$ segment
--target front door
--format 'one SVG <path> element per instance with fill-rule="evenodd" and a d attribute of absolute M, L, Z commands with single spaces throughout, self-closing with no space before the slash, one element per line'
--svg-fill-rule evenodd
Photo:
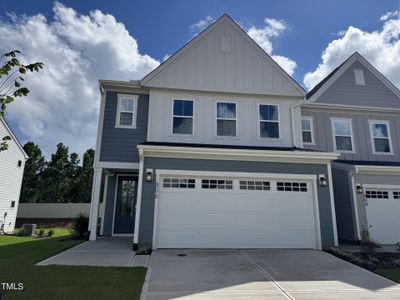
<path fill-rule="evenodd" d="M 117 196 L 115 208 L 114 229 L 114 234 L 133 234 L 134 230 L 137 188 L 137 177 L 129 176 L 119 176 L 118 179 L 117 192 Z"/>

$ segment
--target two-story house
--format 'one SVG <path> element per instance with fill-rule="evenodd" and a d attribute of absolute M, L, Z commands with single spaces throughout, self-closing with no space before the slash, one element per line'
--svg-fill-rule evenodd
<path fill-rule="evenodd" d="M 307 102 L 302 108 L 302 125 L 304 148 L 325 151 L 334 151 L 340 154 L 339 160 L 332 164 L 335 202 L 336 208 L 338 235 L 340 240 L 355 241 L 360 240 L 362 230 L 369 230 L 371 237 L 382 244 L 393 244 L 400 241 L 400 91 L 374 67 L 358 53 L 354 53 L 307 94 Z"/>
<path fill-rule="evenodd" d="M 102 95 L 96 148 L 95 169 L 90 226 L 90 239 L 95 240 L 98 234 L 105 236 L 127 236 L 133 238 L 134 247 L 148 245 L 154 249 L 161 248 L 305 248 L 320 249 L 325 246 L 337 245 L 336 220 L 332 185 L 331 162 L 339 157 L 336 153 L 302 149 L 300 103 L 305 97 L 305 91 L 228 16 L 224 15 L 140 81 L 99 81 Z M 99 201 L 105 201 L 104 213 L 99 215 Z"/>

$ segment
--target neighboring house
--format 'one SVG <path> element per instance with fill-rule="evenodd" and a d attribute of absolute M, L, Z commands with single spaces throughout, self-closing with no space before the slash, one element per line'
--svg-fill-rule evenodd
<path fill-rule="evenodd" d="M 338 233 L 341 240 L 354 241 L 360 240 L 362 229 L 369 230 L 372 238 L 383 244 L 392 244 L 400 241 L 400 91 L 362 56 L 355 53 L 307 94 L 307 104 L 302 107 L 302 115 L 303 139 L 305 147 L 309 149 L 327 151 L 334 151 L 340 154 L 339 160 L 332 165 L 333 171 L 335 204 L 336 209 Z"/>
<path fill-rule="evenodd" d="M 14 230 L 17 213 L 25 163 L 28 157 L 23 148 L 4 119 L 0 117 L 0 139 L 6 136 L 12 137 L 8 143 L 9 147 L 8 150 L 0 151 L 0 235 L 2 232 L 1 228 L 7 233 L 14 232 Z"/>
<path fill-rule="evenodd" d="M 100 234 L 104 236 L 133 236 L 134 248 L 144 244 L 153 248 L 320 248 L 337 244 L 336 223 L 331 175 L 331 161 L 339 156 L 334 153 L 302 149 L 300 104 L 306 92 L 228 16 L 224 15 L 157 68 L 139 81 L 100 81 L 102 96 L 96 150 L 94 179 L 90 221 L 90 239 L 95 240 L 98 234 L 97 224 L 100 220 Z M 105 201 L 104 214 L 99 215 L 99 201 Z"/>

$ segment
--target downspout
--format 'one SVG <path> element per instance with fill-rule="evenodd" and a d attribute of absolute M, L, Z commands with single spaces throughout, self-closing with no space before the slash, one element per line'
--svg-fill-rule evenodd
<path fill-rule="evenodd" d="M 352 189 L 353 203 L 355 214 L 356 232 L 356 236 L 358 240 L 361 240 L 361 235 L 359 219 L 358 208 L 358 204 L 357 195 L 355 187 L 356 187 L 355 180 L 355 174 L 356 176 L 359 172 L 359 170 L 356 166 L 354 169 L 349 172 L 350 176 L 352 185 L 351 187 Z"/>

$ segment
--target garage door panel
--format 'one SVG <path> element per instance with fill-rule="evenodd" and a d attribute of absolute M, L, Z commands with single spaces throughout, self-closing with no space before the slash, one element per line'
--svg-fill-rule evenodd
<path fill-rule="evenodd" d="M 185 188 L 161 188 L 158 203 L 157 248 L 316 248 L 315 220 L 312 187 L 311 181 L 307 182 L 307 191 L 277 191 L 276 182 L 269 180 L 270 184 L 267 190 L 239 190 L 239 179 L 231 178 L 224 178 L 233 182 L 232 188 L 220 190 L 202 189 L 201 178 L 190 176 L 190 178 L 196 178 L 196 187 L 191 189 Z"/>

